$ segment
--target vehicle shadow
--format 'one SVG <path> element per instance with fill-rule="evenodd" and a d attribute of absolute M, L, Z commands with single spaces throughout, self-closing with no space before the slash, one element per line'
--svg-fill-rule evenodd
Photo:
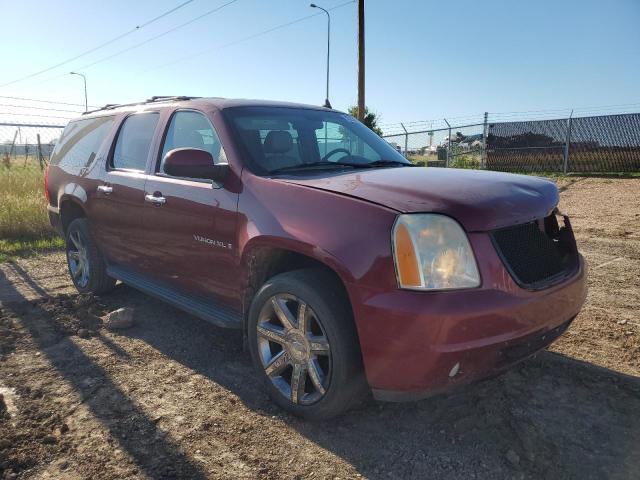
<path fill-rule="evenodd" d="M 351 464 L 363 475 L 370 478 L 609 478 L 631 478 L 638 474 L 640 459 L 640 379 L 625 375 L 555 353 L 545 352 L 501 376 L 419 402 L 400 404 L 378 403 L 370 399 L 346 415 L 328 422 L 310 423 L 282 413 L 267 398 L 261 389 L 247 353 L 242 351 L 240 333 L 218 328 L 154 301 L 123 285 L 109 298 L 118 306 L 128 305 L 136 309 L 137 326 L 123 334 L 142 340 L 162 353 L 237 395 L 247 407 L 262 415 L 277 415 L 307 438 Z"/>
<path fill-rule="evenodd" d="M 89 409 L 95 418 L 103 424 L 122 450 L 126 451 L 142 471 L 152 478 L 187 478 L 202 479 L 207 478 L 204 472 L 184 454 L 130 398 L 125 392 L 114 383 L 109 374 L 68 337 L 56 336 L 54 324 L 56 320 L 36 302 L 17 299 L 22 295 L 0 269 L 0 306 L 4 309 L 16 313 L 22 326 L 27 330 L 36 344 L 39 351 L 76 392 L 81 400 Z M 46 295 L 46 291 L 17 264 L 11 265 L 29 285 L 33 289 Z M 123 429 L 118 417 L 135 426 Z M 119 355 L 126 355 L 125 351 Z"/>

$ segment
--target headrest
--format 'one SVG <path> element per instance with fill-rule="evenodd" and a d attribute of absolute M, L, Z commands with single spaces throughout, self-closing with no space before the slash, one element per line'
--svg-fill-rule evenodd
<path fill-rule="evenodd" d="M 275 130 L 268 133 L 265 139 L 263 148 L 265 153 L 272 154 L 280 154 L 285 153 L 291 150 L 293 143 L 292 135 L 286 131 L 277 131 Z"/>

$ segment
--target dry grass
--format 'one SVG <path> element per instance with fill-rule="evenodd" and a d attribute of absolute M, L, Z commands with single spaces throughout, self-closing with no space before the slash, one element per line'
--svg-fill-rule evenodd
<path fill-rule="evenodd" d="M 10 167 L 0 166 L 0 261 L 3 257 L 12 256 L 23 256 L 30 253 L 60 247 L 62 243 L 50 226 L 47 213 L 43 185 L 43 173 L 37 164 L 30 162 L 25 166 L 23 162 L 14 162 Z"/>

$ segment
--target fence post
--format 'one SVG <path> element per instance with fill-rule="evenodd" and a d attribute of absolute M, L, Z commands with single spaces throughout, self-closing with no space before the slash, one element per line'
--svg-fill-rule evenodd
<path fill-rule="evenodd" d="M 448 127 L 448 140 L 447 153 L 445 167 L 448 168 L 450 163 L 451 147 L 451 126 L 449 123 L 446 118 L 444 120 Z"/>
<path fill-rule="evenodd" d="M 39 164 L 42 171 L 44 168 L 44 156 L 43 158 L 41 143 L 40 135 L 39 133 L 35 136 L 37 136 L 37 153 Z"/>
<path fill-rule="evenodd" d="M 571 128 L 573 111 L 572 109 L 570 115 L 567 121 L 567 125 L 565 142 L 563 160 L 563 173 L 566 174 L 568 173 L 569 147 L 570 147 Z"/>
<path fill-rule="evenodd" d="M 481 169 L 486 169 L 486 148 L 487 144 L 488 126 L 488 112 L 484 113 L 483 131 L 482 144 L 481 165 Z"/>
<path fill-rule="evenodd" d="M 12 156 L 15 161 L 15 149 L 16 139 L 18 134 L 18 130 L 16 130 L 13 138 L 9 152 L 9 153 L 6 158 L 6 167 L 10 167 L 11 158 Z"/>
<path fill-rule="evenodd" d="M 405 145 L 404 156 L 407 157 L 408 157 L 408 132 L 403 123 L 402 122 L 400 123 L 405 133 Z"/>

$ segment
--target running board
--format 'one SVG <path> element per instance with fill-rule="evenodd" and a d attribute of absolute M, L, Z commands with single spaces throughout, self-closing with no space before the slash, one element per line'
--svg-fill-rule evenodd
<path fill-rule="evenodd" d="M 198 298 L 180 293 L 173 289 L 149 280 L 141 275 L 126 270 L 112 265 L 107 267 L 107 274 L 111 277 L 120 280 L 124 283 L 149 295 L 153 296 L 197 317 L 220 327 L 227 328 L 234 328 L 238 329 L 242 328 L 242 317 L 240 313 L 227 306 L 216 302 L 204 301 Z"/>

